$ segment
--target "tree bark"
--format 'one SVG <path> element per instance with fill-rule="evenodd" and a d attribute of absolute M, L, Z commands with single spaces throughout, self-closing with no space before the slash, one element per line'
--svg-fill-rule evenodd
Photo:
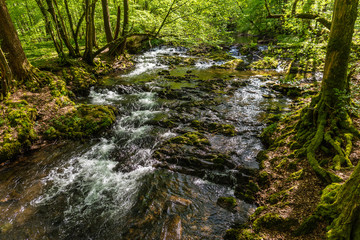
<path fill-rule="evenodd" d="M 0 62 L 1 80 L 1 93 L 0 100 L 3 100 L 7 95 L 9 91 L 10 85 L 10 83 L 12 79 L 12 73 L 4 53 L 0 47 Z"/>
<path fill-rule="evenodd" d="M 109 43 L 113 41 L 113 36 L 111 28 L 110 17 L 108 4 L 108 0 L 103 0 L 101 1 L 102 3 L 103 19 L 105 32 L 107 41 L 107 43 Z"/>
<path fill-rule="evenodd" d="M 69 25 L 72 35 L 75 44 L 75 48 L 74 50 L 76 55 L 79 56 L 80 56 L 79 46 L 77 37 L 76 33 L 74 29 L 73 18 L 70 11 L 68 3 L 68 0 L 64 0 L 65 7 L 68 18 Z"/>
<path fill-rule="evenodd" d="M 85 0 L 85 10 L 86 30 L 86 37 L 85 41 L 86 41 L 85 47 L 85 51 L 83 56 L 83 60 L 89 64 L 93 65 L 94 63 L 93 57 L 94 39 L 94 18 L 96 2 L 98 0 Z"/>
<path fill-rule="evenodd" d="M 71 44 L 69 40 L 68 35 L 66 31 L 65 25 L 61 16 L 56 14 L 54 4 L 57 6 L 57 4 L 55 0 L 46 0 L 48 6 L 48 10 L 49 12 L 52 17 L 54 24 L 58 32 L 59 36 L 63 41 L 65 45 L 68 49 L 69 51 L 69 55 L 72 57 L 77 57 L 77 55 L 75 52 L 75 50 Z"/>
<path fill-rule="evenodd" d="M 51 26 L 51 21 L 49 20 L 48 13 L 41 0 L 35 0 L 44 18 L 45 22 L 45 26 L 47 34 L 50 35 L 51 38 L 54 44 L 56 52 L 57 52 L 59 57 L 63 59 L 64 55 L 62 43 L 61 41 L 58 41 L 55 35 Z"/>
<path fill-rule="evenodd" d="M 1 47 L 5 55 L 12 73 L 15 80 L 22 81 L 26 81 L 30 77 L 31 71 L 31 66 L 26 57 L 22 47 L 15 28 L 13 22 L 12 22 L 7 8 L 4 0 L 0 0 L 0 39 Z"/>
<path fill-rule="evenodd" d="M 347 74 L 350 52 L 355 21 L 357 17 L 357 10 L 358 0 L 339 0 L 335 1 L 333 17 L 327 50 L 322 87 L 321 91 L 326 102 L 332 107 L 336 107 L 341 101 L 340 97 L 341 93 L 347 94 L 349 90 L 348 87 Z"/>
<path fill-rule="evenodd" d="M 121 19 L 121 10 L 120 6 L 118 6 L 117 11 L 117 18 L 115 31 L 114 35 L 114 39 L 117 39 L 119 35 L 120 31 Z"/>
<path fill-rule="evenodd" d="M 268 18 L 277 18 L 292 17 L 296 18 L 303 19 L 315 20 L 323 25 L 328 29 L 330 30 L 331 28 L 331 22 L 326 19 L 318 14 L 305 13 L 301 13 L 297 14 L 296 11 L 296 5 L 298 2 L 298 0 L 295 0 L 293 5 L 292 8 L 291 15 L 281 14 L 272 14 L 269 7 L 267 0 L 265 0 L 265 6 L 268 13 L 267 19 Z"/>

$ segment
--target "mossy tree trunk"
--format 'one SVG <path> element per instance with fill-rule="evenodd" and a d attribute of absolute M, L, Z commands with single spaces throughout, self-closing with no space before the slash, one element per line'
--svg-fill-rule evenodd
<path fill-rule="evenodd" d="M 332 168 L 335 170 L 339 170 L 341 166 L 352 166 L 349 157 L 351 151 L 353 134 L 359 136 L 359 131 L 355 129 L 353 125 L 347 109 L 350 103 L 349 98 L 349 80 L 347 73 L 350 50 L 357 12 L 358 0 L 335 0 L 333 15 L 325 63 L 324 74 L 320 94 L 312 99 L 311 105 L 303 110 L 297 129 L 297 139 L 304 144 L 304 149 L 310 164 L 319 177 L 328 183 L 341 181 L 341 179 L 330 170 L 323 168 L 316 159 L 317 152 L 320 148 L 325 149 L 331 148 L 334 153 Z"/>
<path fill-rule="evenodd" d="M 7 8 L 4 0 L 0 0 L 0 41 L 1 47 L 4 53 L 7 60 L 8 65 L 10 68 L 14 79 L 20 82 L 26 81 L 34 77 L 33 69 L 26 57 L 20 42 L 17 32 L 11 19 Z"/>
<path fill-rule="evenodd" d="M 6 97 L 9 91 L 10 83 L 12 79 L 12 73 L 7 61 L 4 53 L 0 47 L 0 62 L 1 80 L 1 86 L 0 101 L 4 99 L 4 97 Z"/>
<path fill-rule="evenodd" d="M 327 207 L 333 208 L 338 215 L 338 217 L 333 221 L 327 234 L 328 239 L 335 240 L 351 240 L 360 239 L 360 164 L 358 164 L 351 176 L 341 187 L 336 197 L 336 201 L 331 205 Z"/>

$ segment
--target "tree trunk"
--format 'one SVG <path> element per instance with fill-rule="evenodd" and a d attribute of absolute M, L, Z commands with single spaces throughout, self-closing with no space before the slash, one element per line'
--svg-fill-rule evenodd
<path fill-rule="evenodd" d="M 66 31 L 65 25 L 61 16 L 61 15 L 58 16 L 55 11 L 54 4 L 55 3 L 56 8 L 57 6 L 57 4 L 55 0 L 46 0 L 48 6 L 48 10 L 50 14 L 51 15 L 55 26 L 58 32 L 59 36 L 63 41 L 65 45 L 68 49 L 69 51 L 69 55 L 72 57 L 77 57 L 77 53 L 76 55 L 75 50 L 72 46 L 69 40 L 68 35 Z"/>
<path fill-rule="evenodd" d="M 75 48 L 74 50 L 76 55 L 79 56 L 80 56 L 79 46 L 78 41 L 75 30 L 74 29 L 73 18 L 70 11 L 68 3 L 68 0 L 64 0 L 65 7 L 68 18 L 69 25 L 72 35 L 75 44 Z"/>
<path fill-rule="evenodd" d="M 53 31 L 51 26 L 51 22 L 48 17 L 48 13 L 45 8 L 41 0 L 35 0 L 43 16 L 45 21 L 45 25 L 46 33 L 49 34 L 54 44 L 56 52 L 58 53 L 59 58 L 64 58 L 63 46 L 62 45 L 61 41 L 58 41 Z"/>
<path fill-rule="evenodd" d="M 113 40 L 112 29 L 111 31 L 110 17 L 108 4 L 108 0 L 102 0 L 102 6 L 103 16 L 104 26 L 107 42 L 108 43 L 112 42 Z"/>
<path fill-rule="evenodd" d="M 86 30 L 86 37 L 85 41 L 86 41 L 85 47 L 85 51 L 83 56 L 83 60 L 89 64 L 93 65 L 94 64 L 93 57 L 94 37 L 94 18 L 95 10 L 96 0 L 91 1 L 89 0 L 85 0 L 85 10 Z"/>
<path fill-rule="evenodd" d="M 11 19 L 7 8 L 4 0 L 0 0 L 0 39 L 1 47 L 6 57 L 7 61 L 12 73 L 15 80 L 22 81 L 27 81 L 31 74 L 31 66 L 26 57 L 22 47 L 15 28 Z"/>
<path fill-rule="evenodd" d="M 332 172 L 322 168 L 316 158 L 316 153 L 322 145 L 331 146 L 335 153 L 333 160 L 333 170 L 339 170 L 342 166 L 353 166 L 349 158 L 351 150 L 353 134 L 360 136 L 359 132 L 353 125 L 346 108 L 350 103 L 348 99 L 349 93 L 349 84 L 347 76 L 347 71 L 351 44 L 357 12 L 358 0 L 336 0 L 334 6 L 333 16 L 326 57 L 323 79 L 320 94 L 312 99 L 310 106 L 303 110 L 297 129 L 297 140 L 304 143 L 307 157 L 311 166 L 321 179 L 328 183 L 341 181 L 343 180 Z"/>
<path fill-rule="evenodd" d="M 1 80 L 1 91 L 0 100 L 3 100 L 7 95 L 9 91 L 10 85 L 10 83 L 12 79 L 12 73 L 4 53 L 0 47 L 0 62 Z"/>
<path fill-rule="evenodd" d="M 117 11 L 117 18 L 115 31 L 114 35 L 114 39 L 117 39 L 120 32 L 121 16 L 121 10 L 120 6 L 118 6 Z"/>
<path fill-rule="evenodd" d="M 345 94 L 349 91 L 348 87 L 347 76 L 348 64 L 355 21 L 357 17 L 357 10 L 358 0 L 339 0 L 335 2 L 332 25 L 327 49 L 322 87 L 321 91 L 325 101 L 332 107 L 336 107 L 337 105 L 342 104 L 340 97 L 341 93 Z"/>
<path fill-rule="evenodd" d="M 129 17 L 129 4 L 128 0 L 123 0 L 124 16 L 123 29 L 122 36 L 124 36 L 128 33 Z"/>

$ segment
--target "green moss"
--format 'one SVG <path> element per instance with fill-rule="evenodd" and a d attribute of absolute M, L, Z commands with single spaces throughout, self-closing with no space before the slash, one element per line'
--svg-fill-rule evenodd
<path fill-rule="evenodd" d="M 206 131 L 210 133 L 221 134 L 227 136 L 235 136 L 236 134 L 235 128 L 234 126 L 229 124 L 211 123 L 202 122 L 197 120 L 193 120 L 191 123 L 191 127 L 199 131 Z"/>
<path fill-rule="evenodd" d="M 292 219 L 285 219 L 277 214 L 272 213 L 268 213 L 256 219 L 253 224 L 253 228 L 255 232 L 258 232 L 262 230 L 260 229 L 266 228 L 264 229 L 281 230 L 288 230 L 290 226 L 296 223 L 296 220 Z"/>
<path fill-rule="evenodd" d="M 324 189 L 322 191 L 321 199 L 321 203 L 330 204 L 332 204 L 336 199 L 336 195 L 340 189 L 341 185 L 342 184 L 337 183 L 333 183 L 329 185 Z"/>
<path fill-rule="evenodd" d="M 286 200 L 289 194 L 288 195 L 288 190 L 284 190 L 282 191 L 281 191 L 277 193 L 272 194 L 269 198 L 268 201 L 272 205 Z"/>
<path fill-rule="evenodd" d="M 259 234 L 254 233 L 249 229 L 230 229 L 226 231 L 226 233 L 224 237 L 225 240 L 261 240 L 262 238 L 257 235 Z"/>
<path fill-rule="evenodd" d="M 242 71 L 248 68 L 248 65 L 241 59 L 236 59 L 229 61 L 218 67 L 221 68 L 228 69 L 232 69 Z"/>
<path fill-rule="evenodd" d="M 17 141 L 12 142 L 4 143 L 0 148 L 0 162 L 10 160 L 14 158 L 20 153 L 21 147 L 21 143 Z"/>
<path fill-rule="evenodd" d="M 269 184 L 270 180 L 269 179 L 269 174 L 264 170 L 263 170 L 259 173 L 258 178 L 258 182 L 260 186 L 265 186 L 265 185 Z"/>
<path fill-rule="evenodd" d="M 295 181 L 303 178 L 304 172 L 304 171 L 305 170 L 301 169 L 300 170 L 291 174 L 287 180 L 290 181 Z"/>
<path fill-rule="evenodd" d="M 272 57 L 267 57 L 267 56 L 262 59 L 254 62 L 250 64 L 250 67 L 256 69 L 276 69 L 279 64 L 279 63 L 276 59 Z"/>
<path fill-rule="evenodd" d="M 67 114 L 56 119 L 52 121 L 51 125 L 44 133 L 47 139 L 66 138 L 76 139 L 90 136 L 103 130 L 109 127 L 115 122 L 116 118 L 115 114 L 117 110 L 113 107 L 109 106 L 84 105 L 77 106 L 75 111 Z"/>
<path fill-rule="evenodd" d="M 12 229 L 13 226 L 12 223 L 8 222 L 6 223 L 4 223 L 0 225 L 0 234 L 3 233 L 5 233 Z"/>
<path fill-rule="evenodd" d="M 255 195 L 260 189 L 258 185 L 254 181 L 250 180 L 246 185 L 238 185 L 235 189 L 234 195 L 238 198 L 245 201 L 245 202 L 252 203 L 255 201 Z"/>
<path fill-rule="evenodd" d="M 272 142 L 275 130 L 277 129 L 277 123 L 273 123 L 264 129 L 260 136 L 260 138 L 265 145 L 270 146 Z"/>
<path fill-rule="evenodd" d="M 168 140 L 168 143 L 183 144 L 188 145 L 199 146 L 206 145 L 210 145 L 210 143 L 208 139 L 202 134 L 198 132 L 189 132 L 179 136 L 175 137 Z"/>
<path fill-rule="evenodd" d="M 233 197 L 219 197 L 217 201 L 217 204 L 222 207 L 230 211 L 231 211 L 237 206 L 237 202 L 235 198 Z"/>

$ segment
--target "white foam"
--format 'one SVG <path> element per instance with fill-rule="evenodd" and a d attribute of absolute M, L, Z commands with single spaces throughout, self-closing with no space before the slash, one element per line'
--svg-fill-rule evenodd
<path fill-rule="evenodd" d="M 116 92 L 106 89 L 104 89 L 99 92 L 100 91 L 95 91 L 94 88 L 91 88 L 89 96 L 90 100 L 92 104 L 110 104 L 114 102 L 118 101 L 122 99 L 122 96 Z"/>

